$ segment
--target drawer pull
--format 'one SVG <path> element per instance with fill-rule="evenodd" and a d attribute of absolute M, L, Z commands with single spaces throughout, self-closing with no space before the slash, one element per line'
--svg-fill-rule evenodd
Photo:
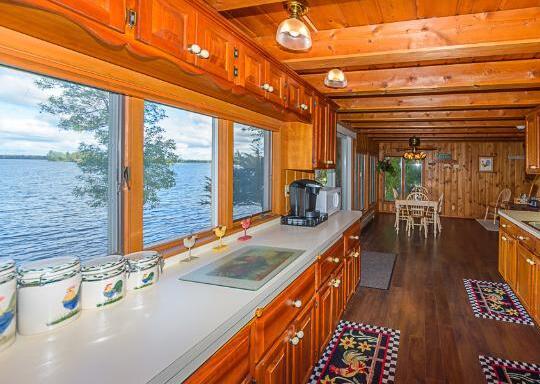
<path fill-rule="evenodd" d="M 534 261 L 530 259 L 526 259 L 527 263 L 528 263 L 533 266 L 535 265 L 535 262 Z"/>
<path fill-rule="evenodd" d="M 340 286 L 341 282 L 341 280 L 339 279 L 334 279 L 331 281 L 331 285 L 336 288 L 338 288 Z"/>
<path fill-rule="evenodd" d="M 529 165 L 531 166 L 528 168 L 533 169 L 537 169 L 537 166 L 533 165 Z"/>
<path fill-rule="evenodd" d="M 520 236 L 518 236 L 518 239 L 522 241 L 530 239 L 528 237 Z"/>
<path fill-rule="evenodd" d="M 199 52 L 198 57 L 202 58 L 203 59 L 208 59 L 210 56 L 210 54 L 208 50 L 204 49 L 202 49 L 200 53 Z"/>
<path fill-rule="evenodd" d="M 359 236 L 355 235 L 352 235 L 348 237 L 351 239 L 354 240 L 359 240 Z"/>
<path fill-rule="evenodd" d="M 335 258 L 329 257 L 327 260 L 330 262 L 336 263 L 336 264 L 340 262 L 340 259 L 336 257 Z"/>
<path fill-rule="evenodd" d="M 360 251 L 359 253 L 358 251 L 354 253 L 353 257 L 358 258 L 360 255 Z"/>
<path fill-rule="evenodd" d="M 503 236 L 500 238 L 504 241 L 507 241 L 507 238 L 504 236 Z"/>
<path fill-rule="evenodd" d="M 504 228 L 508 227 L 507 226 L 507 224 L 502 224 L 501 226 Z"/>
<path fill-rule="evenodd" d="M 291 345 L 296 346 L 300 341 L 299 337 L 295 336 L 289 340 L 290 344 L 293 344 Z"/>
<path fill-rule="evenodd" d="M 192 44 L 188 47 L 188 51 L 193 54 L 198 55 L 200 54 L 202 50 L 200 46 L 196 44 Z"/>
<path fill-rule="evenodd" d="M 300 300 L 296 300 L 292 302 L 292 306 L 296 308 L 301 308 L 302 304 L 302 301 Z"/>
<path fill-rule="evenodd" d="M 298 339 L 303 339 L 304 335 L 304 332 L 301 330 L 296 333 L 296 337 L 300 338 Z"/>

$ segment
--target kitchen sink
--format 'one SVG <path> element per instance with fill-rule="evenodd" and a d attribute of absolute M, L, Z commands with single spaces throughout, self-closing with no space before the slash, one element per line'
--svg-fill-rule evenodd
<path fill-rule="evenodd" d="M 185 275 L 180 277 L 180 280 L 216 285 L 249 290 L 257 290 L 270 280 L 302 254 L 303 250 L 292 249 L 263 246 L 246 246 L 234 251 L 215 261 Z"/>
<path fill-rule="evenodd" d="M 534 228 L 535 229 L 540 230 L 540 221 L 524 221 L 524 223 Z"/>

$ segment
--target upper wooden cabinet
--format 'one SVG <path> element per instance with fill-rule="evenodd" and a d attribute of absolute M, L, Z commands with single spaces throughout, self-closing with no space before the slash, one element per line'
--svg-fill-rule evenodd
<path fill-rule="evenodd" d="M 50 0 L 51 2 L 83 16 L 107 27 L 111 28 L 120 32 L 124 32 L 126 21 L 126 0 L 120 0 Z"/>
<path fill-rule="evenodd" d="M 526 136 L 525 140 L 526 146 L 526 172 L 532 174 L 540 173 L 540 111 L 536 111 L 528 115 L 526 119 Z"/>
<path fill-rule="evenodd" d="M 197 56 L 189 51 L 190 46 L 197 43 L 197 12 L 195 8 L 183 1 L 157 0 L 138 0 L 137 12 L 138 16 L 137 26 L 136 39 L 150 45 L 189 63 L 194 64 Z"/>
<path fill-rule="evenodd" d="M 250 49 L 246 48 L 241 51 L 240 55 L 242 56 L 243 68 L 243 75 L 238 79 L 238 83 L 252 92 L 261 96 L 264 96 L 266 92 L 263 87 L 264 83 L 265 65 L 265 60 L 260 54 Z"/>
<path fill-rule="evenodd" d="M 295 80 L 291 77 L 288 77 L 285 87 L 286 87 L 287 101 L 287 107 L 295 112 L 300 113 L 301 111 L 300 105 L 301 103 L 301 91 L 302 93 L 301 85 Z"/>
<path fill-rule="evenodd" d="M 268 86 L 266 90 L 266 95 L 267 99 L 278 105 L 284 106 L 286 105 L 285 88 L 286 77 L 285 73 L 276 66 L 267 61 L 265 63 L 265 82 Z"/>

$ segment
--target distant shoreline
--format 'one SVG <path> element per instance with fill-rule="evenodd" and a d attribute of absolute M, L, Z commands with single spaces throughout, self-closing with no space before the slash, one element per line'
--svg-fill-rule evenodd
<path fill-rule="evenodd" d="M 8 159 L 27 160 L 41 160 L 56 161 L 50 159 L 45 155 L 0 155 L 0 160 Z M 211 163 L 211 161 L 209 160 L 197 160 L 191 159 L 193 160 L 182 160 L 177 163 Z"/>

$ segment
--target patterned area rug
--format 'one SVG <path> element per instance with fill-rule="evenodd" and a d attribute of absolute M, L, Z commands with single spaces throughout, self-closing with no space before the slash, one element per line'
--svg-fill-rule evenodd
<path fill-rule="evenodd" d="M 479 357 L 480 363 L 488 384 L 517 384 L 540 383 L 540 366 L 535 364 L 513 361 L 481 355 Z"/>
<path fill-rule="evenodd" d="M 394 383 L 400 334 L 398 330 L 350 322 L 341 320 L 338 325 L 330 342 L 319 361 L 315 366 L 309 382 L 313 384 L 363 384 Z"/>
<path fill-rule="evenodd" d="M 475 316 L 483 318 L 529 325 L 534 324 L 527 312 L 511 289 L 508 284 L 503 283 L 482 281 L 468 279 L 464 279 L 465 287 Z"/>

